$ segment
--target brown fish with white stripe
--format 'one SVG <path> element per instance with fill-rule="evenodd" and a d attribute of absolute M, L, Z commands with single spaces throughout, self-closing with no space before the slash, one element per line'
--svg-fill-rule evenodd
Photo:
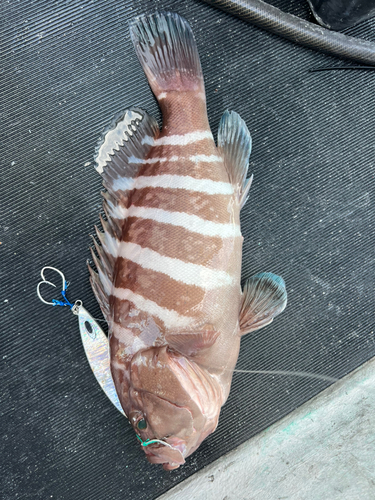
<path fill-rule="evenodd" d="M 240 336 L 269 324 L 286 306 L 285 284 L 282 279 L 272 273 L 261 273 L 249 279 L 243 292 L 240 287 L 242 244 L 239 216 L 248 194 L 252 178 L 246 180 L 252 138 L 243 120 L 234 112 L 225 112 L 220 123 L 217 148 L 208 123 L 203 77 L 196 45 L 189 24 L 177 14 L 157 13 L 135 19 L 129 28 L 136 52 L 163 113 L 163 126 L 160 132 L 155 119 L 138 108 L 130 109 L 107 134 L 101 151 L 109 154 L 100 167 L 106 192 L 104 206 L 108 221 L 102 220 L 104 233 L 97 232 L 101 245 L 95 244 L 99 259 L 93 254 L 98 274 L 91 270 L 91 284 L 108 323 L 112 376 L 121 405 L 143 444 L 156 440 L 143 448 L 150 462 L 163 464 L 166 470 L 177 468 L 217 426 L 220 409 L 227 399 L 240 345 Z"/>

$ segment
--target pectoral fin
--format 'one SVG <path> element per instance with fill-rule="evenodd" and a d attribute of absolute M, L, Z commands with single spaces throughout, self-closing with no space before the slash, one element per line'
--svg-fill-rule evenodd
<path fill-rule="evenodd" d="M 184 355 L 191 356 L 204 349 L 211 347 L 215 342 L 220 332 L 213 330 L 202 330 L 204 331 L 192 332 L 187 332 L 166 334 L 166 340 L 170 348 L 174 349 Z"/>
<path fill-rule="evenodd" d="M 243 290 L 243 300 L 241 308 L 239 321 L 240 325 L 240 336 L 261 328 L 272 322 L 274 318 L 283 311 L 286 306 L 287 300 L 287 296 L 284 279 L 272 273 L 259 273 L 248 279 Z"/>

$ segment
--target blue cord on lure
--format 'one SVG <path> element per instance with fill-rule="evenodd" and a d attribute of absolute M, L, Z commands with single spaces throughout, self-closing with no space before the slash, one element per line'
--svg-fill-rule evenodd
<path fill-rule="evenodd" d="M 69 283 L 66 282 L 64 287 L 62 291 L 61 292 L 62 298 L 63 296 L 64 301 L 60 301 L 55 299 L 52 299 L 51 303 L 52 301 L 53 306 L 68 306 L 72 310 L 75 304 L 73 304 L 67 299 L 66 294 Z"/>

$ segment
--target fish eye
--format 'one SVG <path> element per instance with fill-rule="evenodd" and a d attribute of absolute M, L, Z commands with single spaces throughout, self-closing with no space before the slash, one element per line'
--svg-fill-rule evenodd
<path fill-rule="evenodd" d="M 147 428 L 147 422 L 144 418 L 140 420 L 139 420 L 137 424 L 137 428 L 140 430 L 143 430 Z"/>

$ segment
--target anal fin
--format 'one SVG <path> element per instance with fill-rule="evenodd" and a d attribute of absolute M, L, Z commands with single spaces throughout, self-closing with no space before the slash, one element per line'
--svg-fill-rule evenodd
<path fill-rule="evenodd" d="M 272 322 L 275 317 L 283 311 L 286 306 L 287 300 L 287 296 L 284 279 L 272 273 L 259 273 L 248 279 L 243 290 L 243 299 L 241 308 L 239 321 L 240 325 L 240 334 L 243 335 L 261 328 Z"/>

